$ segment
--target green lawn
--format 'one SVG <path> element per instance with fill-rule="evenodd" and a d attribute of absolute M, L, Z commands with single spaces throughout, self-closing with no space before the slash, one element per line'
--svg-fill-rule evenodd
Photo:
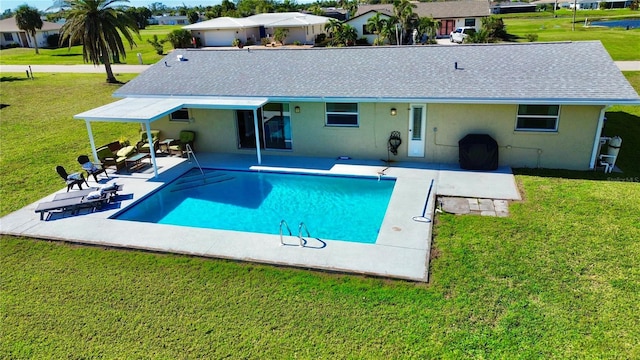
<path fill-rule="evenodd" d="M 598 172 L 519 170 L 516 177 L 525 200 L 511 204 L 509 218 L 439 215 L 435 224 L 430 284 L 423 284 L 174 255 L 107 249 L 3 236 L 0 242 L 0 358 L 14 359 L 47 358 L 150 358 L 173 359 L 216 358 L 368 358 L 377 359 L 400 358 L 595 358 L 640 358 L 640 165 L 640 106 L 610 108 L 607 135 L 620 134 L 624 140 L 618 162 L 624 174 L 605 174 Z M 72 115 L 110 101 L 114 85 L 103 85 L 103 75 L 40 74 L 35 80 L 18 80 L 22 74 L 3 74 L 0 103 L 11 105 L 0 110 L 0 203 L 2 216 L 64 186 L 52 167 L 59 164 L 78 169 L 75 157 L 89 148 L 84 121 L 72 120 Z M 92 124 L 98 144 L 137 134 L 137 126 L 125 124 Z M 636 89 L 640 90 L 640 73 L 625 73 Z M 124 81 L 135 75 L 122 75 Z"/>
<path fill-rule="evenodd" d="M 35 55 L 35 49 L 19 48 L 0 50 L 0 65 L 45 65 L 49 64 L 68 65 L 83 64 L 82 51 L 82 46 L 75 46 L 70 49 L 69 48 L 49 49 L 39 49 L 40 55 Z M 134 36 L 136 46 L 130 49 L 125 41 L 126 59 L 120 59 L 121 63 L 128 64 L 139 64 L 137 54 L 141 53 L 144 64 L 154 64 L 164 56 L 158 55 L 153 48 L 147 41 L 153 38 L 153 35 L 157 35 L 160 40 L 165 38 L 168 33 L 175 29 L 181 29 L 180 25 L 152 25 L 140 31 L 140 39 Z M 164 53 L 169 52 L 172 48 L 171 43 L 164 43 Z"/>
<path fill-rule="evenodd" d="M 640 29 L 627 30 L 620 28 L 592 27 L 583 27 L 585 16 L 595 16 L 591 20 L 595 21 L 600 15 L 591 14 L 589 10 L 580 11 L 574 31 L 572 31 L 572 17 L 570 16 L 556 18 L 552 17 L 528 18 L 505 18 L 504 22 L 508 33 L 519 37 L 519 41 L 527 41 L 525 34 L 538 34 L 538 42 L 600 40 L 613 59 L 619 61 L 640 60 Z M 636 15 L 640 18 L 640 11 Z"/>

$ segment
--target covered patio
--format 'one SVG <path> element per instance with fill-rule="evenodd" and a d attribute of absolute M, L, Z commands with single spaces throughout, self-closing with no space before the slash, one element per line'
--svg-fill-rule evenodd
<path fill-rule="evenodd" d="M 176 97 L 130 97 L 75 115 L 75 119 L 84 119 L 86 124 L 92 152 L 95 162 L 99 162 L 96 146 L 92 130 L 91 123 L 95 121 L 112 122 L 129 122 L 138 123 L 145 129 L 148 139 L 152 139 L 151 128 L 151 123 L 172 113 L 183 108 L 210 109 L 252 110 L 253 114 L 254 125 L 255 129 L 256 153 L 258 164 L 262 162 L 261 157 L 257 110 L 269 101 L 265 98 L 239 98 L 205 97 L 190 97 L 186 98 Z M 155 177 L 158 177 L 158 166 L 155 152 L 151 151 L 150 155 Z"/>

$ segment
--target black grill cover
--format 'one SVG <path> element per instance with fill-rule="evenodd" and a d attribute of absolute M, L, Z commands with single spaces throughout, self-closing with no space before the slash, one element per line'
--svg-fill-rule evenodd
<path fill-rule="evenodd" d="M 494 170 L 498 168 L 498 144 L 492 137 L 486 134 L 469 134 L 459 141 L 459 161 L 462 169 L 473 170 Z"/>

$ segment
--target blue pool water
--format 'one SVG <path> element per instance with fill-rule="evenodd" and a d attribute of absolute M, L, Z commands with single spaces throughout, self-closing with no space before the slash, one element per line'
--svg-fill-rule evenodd
<path fill-rule="evenodd" d="M 279 222 L 284 219 L 289 225 L 294 236 L 297 236 L 299 223 L 304 222 L 313 238 L 369 243 L 375 242 L 395 184 L 393 179 L 330 176 L 208 169 L 203 176 L 198 169 L 193 169 L 115 217 L 117 219 L 197 227 L 272 234 L 279 234 Z"/>

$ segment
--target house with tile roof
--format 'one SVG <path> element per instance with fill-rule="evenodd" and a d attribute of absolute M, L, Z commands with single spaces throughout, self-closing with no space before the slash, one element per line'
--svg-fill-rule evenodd
<path fill-rule="evenodd" d="M 30 48 L 35 47 L 34 39 L 25 32 L 25 31 L 18 28 L 15 17 L 0 20 L 0 46 L 3 48 L 17 45 L 20 47 L 28 47 Z M 60 24 L 44 21 L 42 28 L 37 30 L 35 40 L 40 48 L 48 46 L 47 39 L 50 35 L 58 34 L 62 26 Z"/>
<path fill-rule="evenodd" d="M 474 0 L 463 0 L 461 1 L 425 2 L 414 3 L 413 12 L 421 17 L 430 17 L 440 22 L 440 26 L 437 32 L 437 37 L 448 37 L 450 33 L 459 27 L 468 26 L 473 26 L 479 31 L 481 27 L 481 19 L 491 15 L 490 2 Z M 393 16 L 393 4 L 377 4 L 371 5 L 363 4 L 358 6 L 358 10 L 349 23 L 356 28 L 360 37 L 364 35 L 362 24 L 366 24 L 367 20 L 377 12 L 387 16 Z M 358 20 L 358 24 L 354 24 L 354 20 Z"/>
<path fill-rule="evenodd" d="M 317 35 L 325 33 L 324 26 L 331 18 L 296 12 L 287 12 L 285 13 L 270 13 L 258 14 L 244 18 L 221 17 L 183 27 L 191 31 L 194 37 L 199 38 L 202 46 L 209 47 L 231 46 L 234 39 L 239 39 L 243 44 L 249 41 L 260 45 L 262 38 L 272 38 L 277 27 L 289 30 L 286 39 L 286 43 L 299 42 L 303 44 L 313 44 Z"/>
<path fill-rule="evenodd" d="M 468 134 L 487 134 L 497 142 L 500 166 L 586 170 L 595 167 L 606 108 L 611 105 L 640 105 L 640 98 L 622 74 L 599 41 L 584 42 L 493 44 L 448 46 L 400 46 L 258 50 L 254 49 L 178 49 L 117 90 L 113 96 L 124 99 L 74 116 L 85 120 L 89 129 L 93 121 L 129 121 L 139 123 L 148 130 L 160 130 L 163 137 L 176 138 L 181 130 L 191 130 L 197 133 L 195 144 L 197 152 L 255 154 L 259 164 L 263 156 L 276 155 L 385 159 L 388 155 L 391 134 L 398 132 L 401 141 L 392 160 L 435 163 L 457 163 L 460 157 L 458 142 Z M 581 58 L 581 67 L 575 67 L 575 58 Z"/>

